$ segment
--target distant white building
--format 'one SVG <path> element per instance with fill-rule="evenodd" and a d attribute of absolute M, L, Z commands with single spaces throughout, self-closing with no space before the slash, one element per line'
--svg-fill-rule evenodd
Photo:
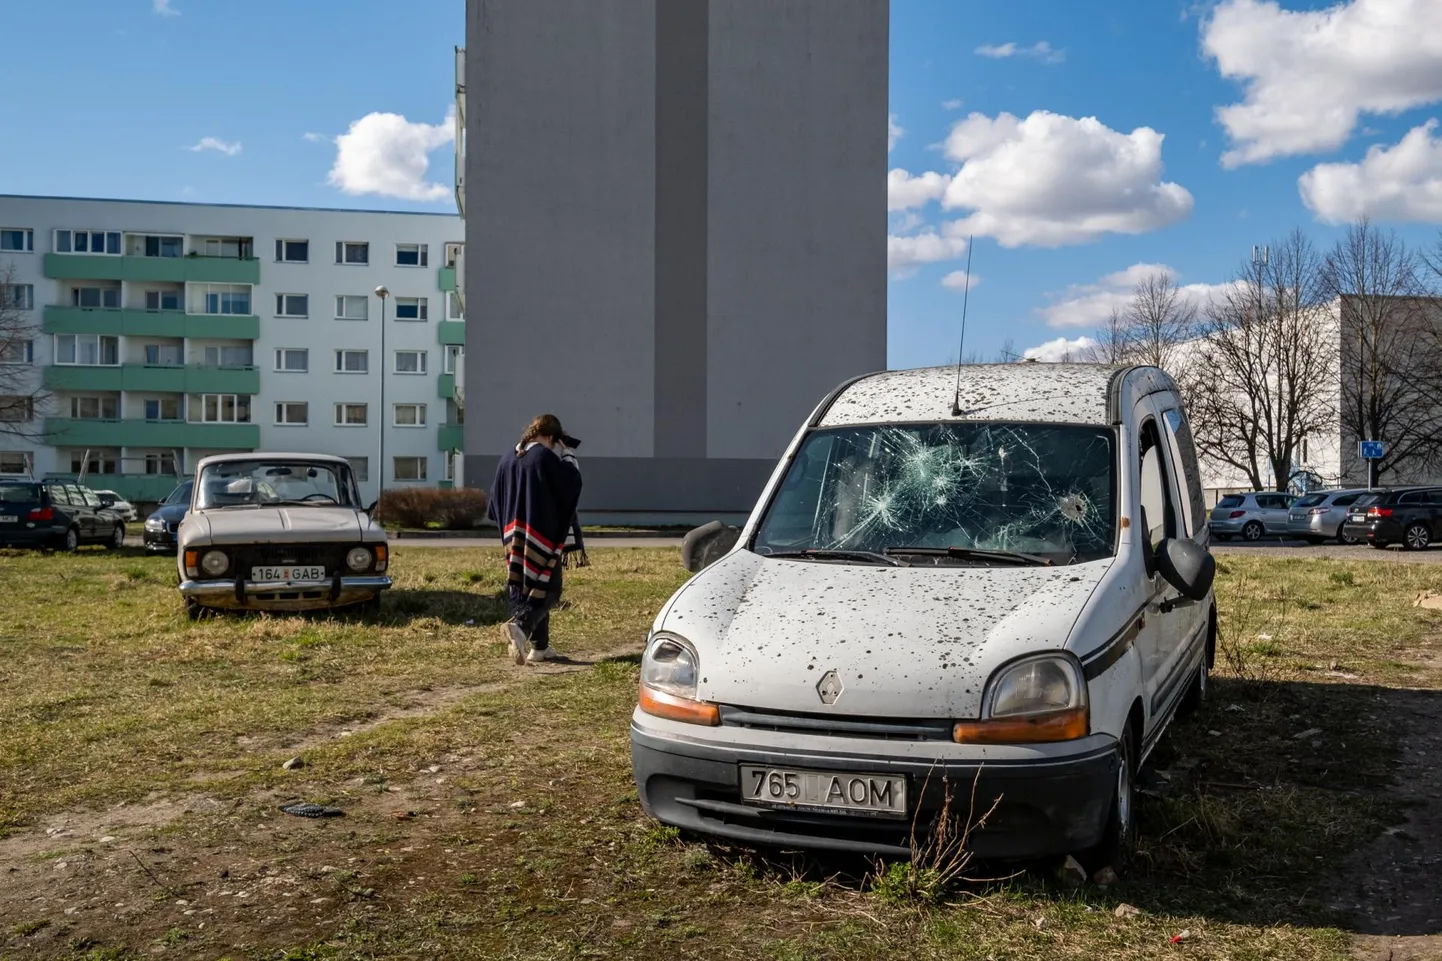
<path fill-rule="evenodd" d="M 449 485 L 461 481 L 464 320 L 455 289 L 455 265 L 463 238 L 463 222 L 455 215 L 16 196 L 0 196 L 0 272 L 10 272 L 6 301 L 34 317 L 34 340 L 0 360 L 45 395 L 16 433 L 0 431 L 0 475 L 87 475 L 87 483 L 145 502 L 160 498 L 207 453 L 253 449 L 308 451 L 345 455 L 356 468 L 367 500 L 384 487 Z"/>

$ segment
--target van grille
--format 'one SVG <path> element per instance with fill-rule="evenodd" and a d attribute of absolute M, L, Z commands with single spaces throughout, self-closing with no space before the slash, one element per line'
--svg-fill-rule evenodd
<path fill-rule="evenodd" d="M 945 719 L 843 718 L 831 716 L 789 712 L 776 712 L 722 704 L 719 711 L 722 726 L 831 736 L 914 741 L 935 740 L 949 741 L 952 737 L 953 722 Z"/>

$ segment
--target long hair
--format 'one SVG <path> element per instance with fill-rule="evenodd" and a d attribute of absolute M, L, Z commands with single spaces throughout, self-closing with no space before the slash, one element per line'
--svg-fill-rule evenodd
<path fill-rule="evenodd" d="M 563 433 L 563 428 L 558 418 L 552 414 L 543 414 L 536 417 L 525 430 L 520 440 L 520 445 L 523 446 L 544 438 L 555 440 L 561 437 Z"/>

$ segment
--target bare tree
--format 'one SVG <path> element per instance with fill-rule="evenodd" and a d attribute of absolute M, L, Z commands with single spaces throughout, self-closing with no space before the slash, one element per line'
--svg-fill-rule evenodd
<path fill-rule="evenodd" d="M 1111 311 L 1106 325 L 1098 331 L 1092 343 L 1078 352 L 1077 359 L 1083 362 L 1113 365 L 1131 362 L 1137 356 L 1131 327 L 1122 311 L 1114 307 Z"/>
<path fill-rule="evenodd" d="M 1425 288 L 1421 278 L 1423 262 L 1394 231 L 1381 231 L 1364 219 L 1350 226 L 1326 257 L 1323 281 L 1327 294 L 1338 302 L 1341 345 L 1341 424 L 1346 441 L 1383 440 L 1386 457 L 1368 463 L 1368 484 L 1376 484 L 1386 473 L 1416 473 L 1438 463 L 1442 415 L 1427 371 L 1436 369 L 1437 338 L 1426 316 Z M 1343 443 L 1343 454 L 1353 465 L 1357 456 L 1350 443 Z"/>
<path fill-rule="evenodd" d="M 33 365 L 33 345 L 40 335 L 40 327 L 36 324 L 32 287 L 18 283 L 18 276 L 13 263 L 0 264 L 0 438 L 33 438 L 43 433 L 35 414 L 44 401 L 40 381 Z"/>
<path fill-rule="evenodd" d="M 1197 308 L 1183 293 L 1170 274 L 1155 270 L 1137 283 L 1124 314 L 1132 358 L 1136 362 L 1173 371 L 1180 358 L 1180 346 L 1192 338 L 1196 331 Z"/>
<path fill-rule="evenodd" d="M 1199 335 L 1186 349 L 1185 386 L 1196 444 L 1202 456 L 1245 472 L 1254 489 L 1287 489 L 1304 439 L 1336 428 L 1337 331 L 1321 282 L 1323 261 L 1308 238 L 1297 229 L 1270 250 L 1270 256 L 1244 264 L 1232 284 L 1207 306 Z"/>

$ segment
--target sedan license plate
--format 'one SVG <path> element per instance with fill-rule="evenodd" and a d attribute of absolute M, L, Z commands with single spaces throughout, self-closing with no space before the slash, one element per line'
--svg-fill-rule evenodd
<path fill-rule="evenodd" d="M 16 523 L 19 521 L 19 517 L 15 515 L 0 515 L 0 523 Z"/>
<path fill-rule="evenodd" d="M 902 776 L 804 770 L 741 765 L 742 800 L 761 805 L 809 810 L 831 811 L 889 817 L 904 817 L 906 813 L 906 779 Z"/>
<path fill-rule="evenodd" d="M 252 581 L 259 582 L 268 582 L 283 581 L 287 582 L 324 580 L 326 575 L 323 566 L 265 566 L 252 568 Z"/>

